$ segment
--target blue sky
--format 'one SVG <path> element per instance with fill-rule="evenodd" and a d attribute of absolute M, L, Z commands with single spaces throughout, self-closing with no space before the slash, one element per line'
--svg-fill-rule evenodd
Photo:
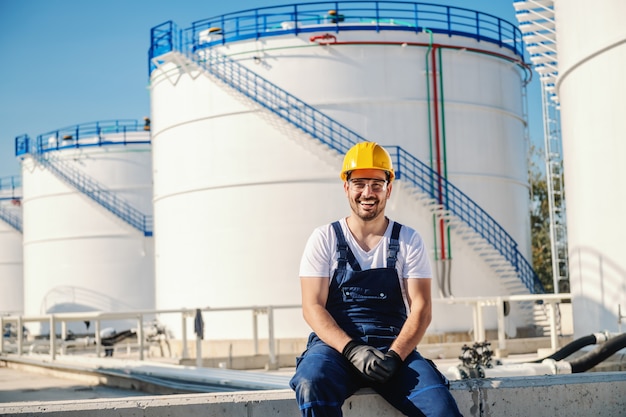
<path fill-rule="evenodd" d="M 46 132 L 82 123 L 119 119 L 141 119 L 150 114 L 150 99 L 148 87 L 147 56 L 150 40 L 150 28 L 170 19 L 183 28 L 190 26 L 194 21 L 246 9 L 303 2 L 283 0 L 232 0 L 228 1 L 198 0 L 0 0 L 0 178 L 20 174 L 20 167 L 14 155 L 14 138 L 23 133 L 33 137 Z M 513 0 L 429 0 L 424 2 L 468 8 L 497 16 L 516 24 Z M 529 89 L 529 120 L 531 140 L 541 145 L 543 141 L 542 136 L 540 89 L 535 73 Z"/>

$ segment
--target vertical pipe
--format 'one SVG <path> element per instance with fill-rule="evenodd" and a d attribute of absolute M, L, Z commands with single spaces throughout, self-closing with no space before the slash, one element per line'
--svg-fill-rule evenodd
<path fill-rule="evenodd" d="M 182 321 L 182 358 L 185 359 L 189 357 L 189 355 L 187 343 L 187 334 L 186 315 L 186 311 L 184 311 L 183 310 L 181 319 Z"/>
<path fill-rule="evenodd" d="M 95 348 L 96 357 L 100 357 L 101 347 L 101 323 L 99 318 L 96 318 L 95 323 Z"/>
<path fill-rule="evenodd" d="M 434 134 L 435 144 L 436 169 L 438 176 L 438 199 L 439 204 L 443 204 L 443 192 L 441 180 L 442 172 L 442 156 L 439 123 L 438 95 L 437 80 L 437 72 L 438 72 L 436 56 L 437 46 L 431 50 L 432 72 L 433 93 L 434 121 L 433 120 L 435 136 Z M 445 238 L 444 218 L 439 218 L 438 223 L 440 239 L 440 259 L 446 259 L 445 248 Z"/>
<path fill-rule="evenodd" d="M 472 304 L 473 319 L 474 335 L 474 342 L 478 342 L 479 341 L 478 332 L 479 334 L 479 329 L 481 325 L 481 320 L 479 317 L 479 309 L 480 311 L 479 302 L 477 301 Z"/>
<path fill-rule="evenodd" d="M 267 309 L 268 317 L 268 341 L 269 359 L 269 363 L 268 367 L 270 370 L 274 370 L 278 369 L 278 366 L 276 354 L 275 338 L 274 325 L 274 312 L 273 307 L 269 306 Z"/>
<path fill-rule="evenodd" d="M 478 327 L 475 333 L 475 341 L 478 342 L 486 341 L 485 332 L 483 314 L 484 301 L 479 301 L 476 303 L 477 315 L 477 323 Z"/>
<path fill-rule="evenodd" d="M 430 67 L 429 56 L 433 48 L 433 35 L 431 30 L 424 28 L 424 32 L 429 34 L 429 44 L 424 58 L 425 62 L 426 93 L 428 129 L 429 152 L 431 169 L 435 167 L 435 162 L 433 148 L 433 132 L 431 108 L 430 81 L 429 73 Z M 434 247 L 437 248 L 439 243 L 437 237 L 438 237 L 436 221 L 436 214 L 433 214 L 433 225 Z M 435 249 L 434 254 L 435 261 L 439 261 L 439 253 Z M 434 182 L 434 177 L 431 181 Z"/>
<path fill-rule="evenodd" d="M 64 341 L 66 339 L 67 335 L 67 323 L 64 319 L 61 323 L 61 337 Z"/>
<path fill-rule="evenodd" d="M 259 312 L 256 308 L 252 311 L 253 315 L 253 333 L 254 351 L 255 355 L 259 355 L 259 349 L 258 328 L 258 316 Z"/>
<path fill-rule="evenodd" d="M 50 358 L 54 361 L 56 357 L 56 343 L 55 318 L 54 314 L 51 314 L 50 317 L 49 321 L 50 325 L 49 340 Z"/>
<path fill-rule="evenodd" d="M 145 345 L 144 341 L 143 322 L 143 314 L 139 314 L 137 321 L 137 336 L 139 347 L 139 360 L 142 361 L 144 360 L 144 351 Z"/>
<path fill-rule="evenodd" d="M 202 340 L 200 335 L 196 335 L 196 367 L 202 367 Z"/>
<path fill-rule="evenodd" d="M 4 329 L 5 325 L 3 317 L 0 314 L 0 354 L 4 354 Z"/>
<path fill-rule="evenodd" d="M 443 176 L 446 180 L 448 179 L 447 164 L 447 145 L 446 134 L 445 111 L 445 102 L 444 95 L 443 76 L 442 53 L 442 48 L 437 48 L 438 56 L 439 79 L 441 123 L 442 140 L 443 158 Z M 451 259 L 451 247 L 450 228 L 446 228 L 447 246 L 446 244 L 447 254 L 446 259 Z M 444 192 L 447 201 L 447 183 Z"/>
<path fill-rule="evenodd" d="M 556 321 L 556 301 L 548 300 L 547 304 L 549 311 L 550 326 L 551 348 L 554 353 L 558 347 L 558 341 Z"/>
<path fill-rule="evenodd" d="M 62 341 L 61 348 L 61 354 L 64 355 L 66 354 L 66 348 L 65 343 L 63 343 L 67 338 L 67 321 L 62 319 L 61 324 L 61 343 Z"/>
<path fill-rule="evenodd" d="M 23 325 L 22 316 L 18 316 L 16 324 L 17 328 L 17 353 L 20 357 L 23 353 Z"/>
<path fill-rule="evenodd" d="M 506 348 L 505 325 L 505 309 L 504 302 L 501 297 L 497 297 L 496 300 L 497 313 L 498 335 L 498 348 L 502 355 L 506 356 Z"/>

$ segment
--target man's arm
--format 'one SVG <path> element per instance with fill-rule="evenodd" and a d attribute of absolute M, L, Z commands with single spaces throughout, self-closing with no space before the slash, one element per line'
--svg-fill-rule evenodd
<path fill-rule="evenodd" d="M 302 306 L 304 319 L 321 340 L 341 353 L 351 339 L 337 324 L 327 310 L 326 306 L 329 290 L 329 278 L 311 277 L 301 277 Z"/>
<path fill-rule="evenodd" d="M 405 279 L 407 294 L 410 310 L 409 315 L 398 336 L 389 349 L 397 353 L 403 360 L 415 349 L 422 339 L 431 321 L 432 317 L 431 284 L 432 279 L 428 278 Z"/>

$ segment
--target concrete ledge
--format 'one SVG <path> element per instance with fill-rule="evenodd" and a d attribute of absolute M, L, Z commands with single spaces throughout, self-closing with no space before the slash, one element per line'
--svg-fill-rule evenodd
<path fill-rule="evenodd" d="M 605 373 L 597 372 L 581 374 L 479 379 L 452 382 L 451 390 L 464 416 L 501 416 L 514 417 L 566 415 L 570 417 L 603 417 L 622 415 L 626 407 L 626 373 Z M 165 417 L 204 417 L 219 416 L 242 417 L 264 417 L 276 415 L 296 417 L 300 415 L 291 389 L 265 391 L 250 391 L 233 393 L 189 394 L 94 400 L 15 403 L 6 403 L 0 406 L 0 415 L 22 416 L 67 417 L 134 417 L 138 416 Z M 401 415 L 371 390 L 362 390 L 346 401 L 343 408 L 345 417 L 400 417 Z"/>

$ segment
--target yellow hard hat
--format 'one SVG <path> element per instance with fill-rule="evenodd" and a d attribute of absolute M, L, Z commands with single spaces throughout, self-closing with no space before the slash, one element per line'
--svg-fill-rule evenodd
<path fill-rule="evenodd" d="M 340 176 L 345 182 L 350 172 L 359 169 L 376 169 L 385 171 L 388 175 L 389 182 L 392 182 L 395 176 L 390 155 L 382 146 L 374 142 L 362 142 L 357 144 L 347 151 L 343 163 L 343 168 Z"/>

